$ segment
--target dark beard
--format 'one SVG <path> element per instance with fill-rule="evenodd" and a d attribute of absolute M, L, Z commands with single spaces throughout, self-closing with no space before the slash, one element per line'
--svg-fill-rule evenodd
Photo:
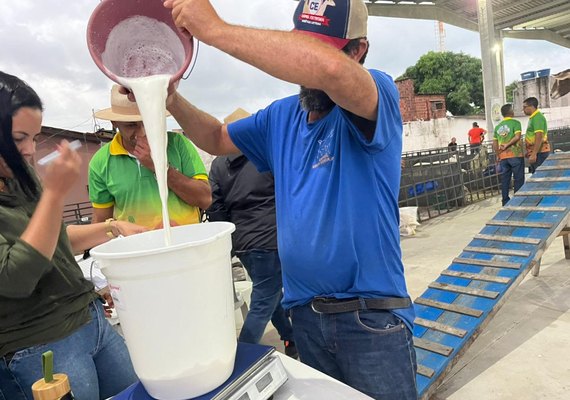
<path fill-rule="evenodd" d="M 309 112 L 314 111 L 319 112 L 323 112 L 328 111 L 333 108 L 335 104 L 325 92 L 321 90 L 315 89 L 309 89 L 305 87 L 301 86 L 299 97 L 300 102 L 301 106 L 305 111 Z"/>

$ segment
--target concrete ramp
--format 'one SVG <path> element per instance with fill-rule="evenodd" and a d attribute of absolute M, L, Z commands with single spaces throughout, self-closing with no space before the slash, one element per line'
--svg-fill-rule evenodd
<path fill-rule="evenodd" d="M 567 225 L 570 211 L 570 153 L 557 153 L 551 155 L 537 171 L 512 198 L 508 205 L 501 208 L 498 212 L 440 275 L 414 303 L 417 316 L 415 323 L 414 336 L 418 364 L 417 385 L 420 399 L 429 399 L 455 363 L 477 337 L 528 273 L 538 274 L 542 254 Z M 569 246 L 566 236 L 564 246 Z"/>

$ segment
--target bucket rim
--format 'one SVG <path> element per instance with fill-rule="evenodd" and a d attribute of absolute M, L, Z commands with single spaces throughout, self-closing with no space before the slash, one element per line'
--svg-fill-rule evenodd
<path fill-rule="evenodd" d="M 87 29 L 85 35 L 89 53 L 93 61 L 102 73 L 110 79 L 120 85 L 119 76 L 105 67 L 102 60 L 101 53 L 96 52 L 93 45 L 94 27 L 99 14 L 108 8 L 113 6 L 113 0 L 101 1 L 92 11 L 87 24 Z M 185 73 L 188 69 L 193 60 L 196 63 L 197 51 L 196 47 L 198 42 L 189 32 L 183 33 L 173 25 L 166 24 L 173 30 L 180 40 L 185 48 L 188 46 L 190 50 L 185 56 L 181 67 L 176 73 L 172 75 L 169 82 L 173 84 L 182 79 Z M 138 13 L 134 13 L 133 16 L 139 15 Z M 189 41 L 189 45 L 184 42 Z M 152 18 L 151 16 L 143 15 Z"/>
<path fill-rule="evenodd" d="M 234 224 L 230 222 L 220 221 L 210 222 L 206 224 L 226 225 L 226 228 L 208 238 L 169 246 L 152 249 L 145 249 L 133 251 L 118 252 L 109 253 L 100 251 L 108 247 L 113 242 L 119 240 L 123 241 L 136 236 L 146 234 L 144 233 L 156 232 L 156 230 L 121 238 L 118 238 L 108 242 L 99 245 L 90 250 L 90 255 L 95 259 L 107 260 L 114 259 L 135 258 L 166 253 L 190 247 L 194 247 L 208 244 L 217 240 L 221 237 L 234 232 L 236 228 Z M 171 231 L 181 228 L 186 228 L 193 225 L 202 225 L 202 223 L 197 224 L 176 226 L 171 228 Z"/>

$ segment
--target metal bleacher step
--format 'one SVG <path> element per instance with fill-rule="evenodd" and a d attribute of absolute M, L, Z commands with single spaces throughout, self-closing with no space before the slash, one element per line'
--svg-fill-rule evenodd
<path fill-rule="evenodd" d="M 569 230 L 564 230 L 568 222 L 570 205 L 570 153 L 553 153 L 507 204 L 484 227 L 440 275 L 414 303 L 416 314 L 414 337 L 418 366 L 417 385 L 420 399 L 425 400 L 431 396 L 457 361 L 496 313 L 504 302 L 532 268 L 538 273 L 540 258 L 545 250 L 560 233 L 568 234 Z M 570 240 L 565 236 L 564 242 L 569 248 L 565 255 L 570 258 Z"/>

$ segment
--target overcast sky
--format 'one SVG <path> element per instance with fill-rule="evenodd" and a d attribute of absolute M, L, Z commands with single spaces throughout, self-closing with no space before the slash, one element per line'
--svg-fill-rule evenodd
<path fill-rule="evenodd" d="M 109 107 L 109 94 L 112 83 L 94 64 L 87 49 L 85 35 L 88 19 L 99 0 L 1 0 L 0 5 L 0 70 L 16 75 L 25 80 L 37 91 L 45 104 L 44 125 L 80 131 L 93 131 L 92 110 Z M 296 93 L 297 87 L 277 80 L 208 46 L 201 45 L 195 67 L 188 79 L 181 83 L 180 90 L 195 105 L 221 119 L 239 106 L 253 113 L 274 99 Z M 365 66 L 386 71 L 395 78 L 416 62 L 421 55 L 436 48 L 435 25 L 433 21 L 394 19 L 371 17 L 369 21 L 369 39 L 372 46 Z M 553 74 L 570 67 L 570 50 L 544 41 L 526 41 L 509 39 L 504 41 L 506 82 L 510 83 L 526 71 L 551 68 Z M 212 0 L 221 17 L 229 22 L 251 26 L 288 30 L 292 28 L 292 15 L 296 2 L 289 0 Z M 473 32 L 446 25 L 446 50 L 480 56 L 479 36 Z"/>

